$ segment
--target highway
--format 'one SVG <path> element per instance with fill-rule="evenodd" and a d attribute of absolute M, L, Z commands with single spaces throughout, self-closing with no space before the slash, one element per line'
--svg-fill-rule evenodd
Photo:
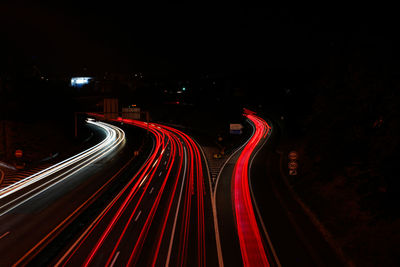
<path fill-rule="evenodd" d="M 56 237 L 59 232 L 63 229 L 93 201 L 101 194 L 114 171 L 113 167 L 121 169 L 120 163 L 109 163 L 125 154 L 125 133 L 120 128 L 102 122 L 88 121 L 89 126 L 101 140 L 98 144 L 76 155 L 1 190 L 0 195 L 0 253 L 7 256 L 0 257 L 0 266 L 7 266 L 23 264 L 28 262 L 50 242 Z M 107 171 L 100 167 L 107 163 L 109 164 Z M 99 178 L 101 173 L 103 178 Z"/>
<path fill-rule="evenodd" d="M 231 155 L 225 163 L 217 178 L 213 196 L 213 200 L 215 207 L 215 215 L 218 221 L 219 237 L 221 244 L 221 256 L 225 266 L 262 266 L 279 265 L 279 260 L 276 256 L 272 243 L 270 243 L 267 234 L 260 226 L 259 222 L 260 218 L 257 212 L 257 207 L 252 194 L 249 175 L 252 160 L 268 139 L 271 128 L 265 121 L 251 113 L 245 115 L 252 128 L 252 133 L 248 140 Z"/>
<path fill-rule="evenodd" d="M 336 266 L 341 263 L 298 206 L 288 194 L 276 172 L 279 162 L 269 159 L 272 127 L 265 121 L 250 111 L 244 114 L 252 130 L 248 140 L 232 153 L 223 165 L 213 189 L 204 153 L 195 140 L 181 131 L 167 125 L 119 118 L 104 124 L 102 115 L 90 114 L 99 120 L 88 119 L 88 125 L 96 134 L 99 143 L 76 155 L 12 185 L 0 190 L 0 253 L 7 256 L 0 258 L 0 266 L 16 266 L 29 264 L 39 266 L 236 266 Z M 146 148 L 138 159 L 135 151 L 146 134 Z"/>
<path fill-rule="evenodd" d="M 65 179 L 70 175 L 77 172 L 103 157 L 116 147 L 118 147 L 125 138 L 125 133 L 120 129 L 114 126 L 99 122 L 87 121 L 89 123 L 101 128 L 106 134 L 106 138 L 99 143 L 92 147 L 72 157 L 62 161 L 54 165 L 15 183 L 0 190 L 0 201 L 2 201 L 0 208 L 0 216 L 5 214 L 16 207 L 22 204 L 41 192 L 46 190 Z"/>
<path fill-rule="evenodd" d="M 281 154 L 275 152 L 275 146 L 279 137 L 278 131 L 274 130 L 269 137 L 267 143 L 259 151 L 251 163 L 251 168 L 249 172 L 253 199 L 257 202 L 256 213 L 264 220 L 258 220 L 260 227 L 273 245 L 275 252 L 275 256 L 279 259 L 279 263 L 283 266 L 350 266 L 335 251 L 327 242 L 325 238 L 316 225 L 293 196 L 283 178 L 283 164 L 287 164 L 283 159 Z M 299 175 L 296 179 L 303 179 Z"/>
<path fill-rule="evenodd" d="M 154 141 L 152 150 L 149 156 L 138 172 L 133 175 L 122 189 L 108 204 L 57 257 L 52 263 L 56 266 L 74 266 L 78 265 L 87 266 L 119 266 L 123 265 L 156 266 L 215 266 L 217 261 L 210 195 L 210 188 L 209 180 L 202 155 L 195 141 L 183 132 L 165 125 L 118 118 L 118 122 L 139 127 L 148 131 Z"/>
<path fill-rule="evenodd" d="M 252 129 L 249 139 L 228 158 L 218 176 L 213 194 L 214 213 L 218 228 L 217 233 L 217 238 L 220 242 L 220 260 L 226 266 L 342 266 L 346 264 L 337 256 L 321 234 L 289 192 L 281 177 L 280 169 L 282 164 L 273 149 L 271 143 L 276 141 L 277 135 L 273 134 L 272 127 L 265 121 L 251 112 L 246 112 L 245 116 Z"/>
<path fill-rule="evenodd" d="M 243 260 L 244 266 L 269 266 L 269 262 L 267 258 L 266 251 L 262 239 L 261 232 L 257 224 L 256 213 L 251 194 L 251 190 L 249 184 L 249 164 L 252 154 L 254 154 L 258 145 L 263 144 L 262 140 L 266 138 L 270 129 L 267 123 L 257 116 L 251 115 L 247 115 L 247 119 L 252 123 L 254 130 L 251 138 L 243 149 L 235 165 L 233 173 L 233 201 L 235 209 L 235 221 L 237 228 L 242 258 Z"/>

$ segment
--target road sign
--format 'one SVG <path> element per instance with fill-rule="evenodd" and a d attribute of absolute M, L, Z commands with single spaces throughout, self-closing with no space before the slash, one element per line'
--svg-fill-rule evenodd
<path fill-rule="evenodd" d="M 290 153 L 289 151 L 288 158 L 291 160 L 297 160 L 298 156 L 298 153 L 295 151 L 291 151 Z"/>
<path fill-rule="evenodd" d="M 140 120 L 141 116 L 141 111 L 139 107 L 130 107 L 128 108 L 122 108 L 122 118 L 125 119 L 129 119 Z"/>
<path fill-rule="evenodd" d="M 297 169 L 298 165 L 298 163 L 294 161 L 290 161 L 292 162 L 289 162 L 288 167 L 290 170 Z"/>
<path fill-rule="evenodd" d="M 230 124 L 230 133 L 233 134 L 242 134 L 242 129 L 244 128 L 242 124 Z"/>
<path fill-rule="evenodd" d="M 19 149 L 15 151 L 15 157 L 20 158 L 23 156 L 23 151 Z"/>

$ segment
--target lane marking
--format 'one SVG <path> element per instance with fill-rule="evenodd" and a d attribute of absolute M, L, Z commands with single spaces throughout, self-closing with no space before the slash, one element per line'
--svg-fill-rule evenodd
<path fill-rule="evenodd" d="M 213 198 L 212 180 L 211 180 L 209 167 L 207 158 L 204 152 L 202 147 L 198 144 L 196 140 L 194 140 L 200 149 L 201 152 L 204 160 L 206 164 L 206 167 L 208 175 L 207 174 L 209 181 L 210 197 L 213 215 L 213 222 L 215 235 L 217 251 L 218 261 L 219 267 L 224 267 L 222 250 L 221 245 L 219 230 L 217 217 L 215 200 Z"/>
<path fill-rule="evenodd" d="M 142 180 L 142 181 L 139 185 L 139 189 L 147 179 L 147 178 L 149 174 L 147 174 Z"/>
<path fill-rule="evenodd" d="M 121 191 L 105 208 L 94 220 L 79 237 L 69 248 L 67 252 L 62 256 L 54 266 L 58 267 L 68 256 L 77 246 L 88 233 L 95 225 L 108 209 L 118 200 L 122 193 L 123 192 L 128 188 L 130 184 L 128 183 Z M 134 158 L 131 158 L 114 176 L 95 193 L 91 198 L 99 192 L 120 173 L 132 162 Z M 33 248 L 21 258 L 19 262 L 21 262 L 23 258 L 25 258 L 41 243 L 47 238 L 47 236 L 43 239 Z M 155 143 L 153 141 L 151 152 L 148 156 L 145 162 L 148 162 L 154 152 L 155 147 Z M 73 215 L 72 213 L 71 215 L 60 224 L 55 228 L 57 228 L 61 226 L 65 221 Z M 85 203 L 81 205 L 76 211 L 82 207 L 85 206 L 83 205 L 91 199 L 88 199 Z M 54 229 L 49 235 L 55 231 L 57 229 Z M 15 264 L 14 265 L 18 265 L 18 262 Z"/>
<path fill-rule="evenodd" d="M 86 159 L 81 163 L 67 171 L 61 174 L 56 177 L 24 194 L 17 198 L 7 203 L 0 207 L 2 209 L 7 206 L 9 206 L 18 200 L 30 194 L 30 193 L 34 193 L 34 194 L 11 207 L 2 213 L 0 213 L 0 217 L 12 210 L 18 207 L 31 199 L 44 192 L 68 178 L 78 172 L 92 163 L 98 160 L 105 154 L 112 150 L 117 146 L 118 146 L 120 142 L 109 148 L 99 155 L 97 153 L 94 157 Z M 58 180 L 56 180 L 61 177 L 64 177 Z M 51 182 L 56 181 L 53 183 Z M 44 188 L 41 190 L 39 189 Z M 38 191 L 35 193 L 33 192 Z"/>
<path fill-rule="evenodd" d="M 225 166 L 236 153 L 237 155 L 238 151 L 239 151 L 245 147 L 250 140 L 251 138 L 254 134 L 254 130 L 253 128 L 253 132 L 249 139 L 240 147 L 233 152 L 224 163 L 221 167 L 217 177 L 217 179 L 215 183 L 214 188 L 213 198 L 215 199 L 216 197 L 217 188 L 220 177 L 222 172 L 225 167 Z"/>
<path fill-rule="evenodd" d="M 54 266 L 57 267 L 61 265 L 61 264 L 66 258 L 75 248 L 88 233 L 91 230 L 107 211 L 119 198 L 123 192 L 125 192 L 130 185 L 129 182 L 120 192 L 103 210 L 86 229 L 72 245 L 68 250 L 58 261 Z M 116 177 L 132 162 L 134 158 L 131 158 L 123 167 L 123 168 L 118 171 L 112 178 L 97 191 L 94 195 L 101 191 L 104 187 Z M 147 158 L 145 162 L 146 162 L 150 159 L 153 152 L 154 152 L 155 145 L 153 142 L 153 146 L 151 152 Z M 90 200 L 89 198 L 87 201 L 78 208 L 79 209 L 84 206 L 84 204 Z M 64 222 L 63 222 L 57 227 L 61 226 Z M 37 245 L 35 247 L 30 250 L 34 250 Z M 24 257 L 30 253 L 29 251 Z M 41 243 L 44 239 L 40 241 Z M 64 220 L 66 221 L 68 218 Z"/>
<path fill-rule="evenodd" d="M 220 267 L 223 266 L 223 255 L 221 243 L 221 239 L 219 231 L 218 213 L 216 205 L 216 198 L 217 188 L 220 178 L 221 175 L 226 165 L 234 155 L 236 155 L 239 151 L 245 147 L 250 140 L 251 138 L 254 134 L 254 130 L 253 128 L 253 132 L 249 139 L 241 146 L 233 152 L 223 164 L 221 167 L 216 179 L 214 187 L 214 190 L 212 194 L 212 207 L 214 218 L 214 226 L 216 235 L 217 249 Z"/>
<path fill-rule="evenodd" d="M 19 190 L 36 182 L 68 167 L 75 163 L 86 159 L 100 151 L 104 150 L 104 148 L 111 147 L 113 143 L 115 144 L 118 140 L 117 131 L 119 134 L 123 134 L 123 140 L 125 133 L 119 128 L 108 124 L 102 123 L 97 123 L 87 122 L 94 124 L 99 127 L 107 133 L 106 138 L 96 145 L 88 149 L 45 169 L 33 175 L 29 176 L 18 182 L 0 190 L 0 198 L 3 198 Z"/>
<path fill-rule="evenodd" d="M 168 267 L 169 267 L 169 265 L 172 249 L 173 242 L 174 238 L 178 215 L 180 207 L 184 184 L 186 179 L 186 175 L 187 159 L 187 154 L 186 149 L 184 146 L 183 149 L 184 147 L 185 161 L 184 167 L 185 165 L 183 176 L 183 180 L 181 186 L 181 188 L 178 200 L 178 205 L 175 216 L 174 221 L 173 227 L 170 240 L 168 251 L 167 258 L 165 266 Z"/>
<path fill-rule="evenodd" d="M 162 170 L 159 174 L 159 178 L 161 176 L 162 172 Z"/>
<path fill-rule="evenodd" d="M 65 171 L 59 175 L 43 184 L 36 187 L 24 194 L 7 203 L 0 207 L 2 209 L 13 204 L 13 203 L 26 196 L 34 192 L 34 194 L 11 207 L 0 214 L 1 216 L 16 208 L 21 205 L 40 194 L 48 190 L 54 186 L 58 184 L 92 163 L 98 160 L 107 154 L 118 146 L 125 138 L 125 133 L 120 129 L 111 125 L 108 125 L 114 128 L 109 128 L 110 130 L 114 129 L 114 135 L 117 136 L 117 132 L 119 137 L 112 137 L 116 138 L 113 144 L 110 142 L 105 149 L 103 148 L 99 149 L 98 151 L 92 152 L 85 157 L 79 156 L 83 161 L 78 161 L 77 165 Z M 24 187 L 41 180 L 47 176 L 33 181 L 28 180 Z M 85 151 L 55 165 L 53 166 L 57 166 L 62 163 L 69 161 L 73 158 L 75 158 L 79 155 L 87 151 Z M 72 163 L 68 163 L 69 165 L 60 169 L 60 171 L 72 165 Z M 9 192 L 0 196 L 0 198 L 12 193 L 13 192 Z M 42 173 L 48 169 L 45 170 L 34 175 L 37 175 Z M 76 158 L 71 162 L 75 163 Z M 17 191 L 21 189 L 21 185 L 17 190 Z M 52 169 L 53 173 L 47 174 L 50 175 L 54 173 Z M 27 177 L 27 179 L 31 177 Z M 18 183 L 11 186 L 18 184 Z"/>
<path fill-rule="evenodd" d="M 167 163 L 167 161 L 165 161 L 164 164 L 165 166 Z"/>
<path fill-rule="evenodd" d="M 273 256 L 278 267 L 282 266 L 280 262 L 274 247 L 272 243 L 269 235 L 267 231 L 263 220 L 258 206 L 254 195 L 253 188 L 251 180 L 251 167 L 253 163 L 253 161 L 256 157 L 258 153 L 264 146 L 267 142 L 271 134 L 269 134 L 262 144 L 258 144 L 260 145 L 257 149 L 257 150 L 253 156 L 250 161 L 248 173 L 249 185 L 251 196 L 254 203 L 254 206 L 259 220 L 263 231 L 266 238 L 269 246 L 271 250 Z M 272 132 L 272 127 L 268 130 Z"/>
<path fill-rule="evenodd" d="M 0 240 L 1 239 L 8 235 L 10 232 L 9 231 L 0 236 Z"/>
<path fill-rule="evenodd" d="M 31 254 L 41 245 L 48 239 L 52 240 L 51 236 L 62 228 L 64 224 L 66 224 L 75 214 L 79 214 L 80 210 L 85 207 L 87 203 L 89 203 L 110 183 L 123 171 L 124 171 L 129 164 L 133 161 L 133 157 L 116 173 L 101 187 L 88 199 L 83 203 L 58 225 L 49 233 L 33 247 L 22 257 L 20 258 L 18 262 L 13 265 L 16 266 L 24 260 Z M 59 266 L 60 264 L 65 258 L 73 249 L 76 245 L 86 233 L 90 230 L 93 225 L 104 212 L 104 210 L 95 220 L 85 231 L 78 239 L 54 266 Z M 106 208 L 112 204 L 110 203 Z M 35 255 L 40 252 L 38 251 Z M 154 150 L 154 144 L 153 147 Z"/>
<path fill-rule="evenodd" d="M 156 165 L 158 161 L 158 158 L 154 163 L 152 167 L 153 169 L 155 165 Z"/>
<path fill-rule="evenodd" d="M 140 216 L 141 214 L 141 210 L 140 210 L 134 221 L 136 222 Z"/>
<path fill-rule="evenodd" d="M 109 267 L 113 267 L 120 253 L 120 251 L 118 251 L 114 257 L 112 262 L 111 263 Z"/>

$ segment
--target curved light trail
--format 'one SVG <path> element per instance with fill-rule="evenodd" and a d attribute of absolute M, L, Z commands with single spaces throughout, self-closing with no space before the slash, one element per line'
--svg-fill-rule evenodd
<path fill-rule="evenodd" d="M 256 148 L 266 137 L 271 128 L 264 120 L 252 114 L 245 114 L 250 123 L 254 125 L 254 131 L 252 136 L 243 149 L 235 165 L 233 176 L 233 197 L 236 223 L 240 245 L 241 254 L 244 266 L 269 266 L 269 264 L 260 232 L 256 219 L 249 186 L 249 162 L 252 155 Z"/>
<path fill-rule="evenodd" d="M 106 137 L 101 142 L 90 148 L 74 156 L 60 162 L 35 174 L 28 177 L 0 190 L 0 200 L 4 199 L 4 203 L 0 202 L 0 216 L 1 216 L 55 185 L 92 163 L 100 159 L 112 151 L 122 143 L 125 139 L 125 134 L 120 128 L 103 122 L 87 121 L 87 122 L 100 128 L 105 131 Z"/>
<path fill-rule="evenodd" d="M 88 266 L 105 264 L 105 266 L 122 265 L 130 266 L 140 264 L 154 266 L 175 264 L 180 266 L 194 263 L 199 266 L 205 266 L 206 262 L 205 230 L 204 221 L 204 196 L 205 192 L 202 161 L 199 149 L 193 140 L 189 136 L 178 130 L 171 127 L 159 124 L 118 118 L 118 121 L 148 130 L 152 135 L 154 142 L 153 151 L 145 163 L 118 194 L 86 229 L 59 259 L 55 266 L 79 265 Z"/>

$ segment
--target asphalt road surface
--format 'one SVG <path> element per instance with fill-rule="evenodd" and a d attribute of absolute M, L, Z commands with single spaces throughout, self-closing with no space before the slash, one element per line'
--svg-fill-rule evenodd
<path fill-rule="evenodd" d="M 247 120 L 253 128 L 252 133 L 248 141 L 235 151 L 227 161 L 219 174 L 213 196 L 218 223 L 219 233 L 218 237 L 221 245 L 221 255 L 225 266 L 344 266 L 329 246 L 298 204 L 289 193 L 280 175 L 280 161 L 273 149 L 271 142 L 275 141 L 276 135 L 272 134 L 274 129 L 266 122 L 253 114 L 246 114 Z"/>
<path fill-rule="evenodd" d="M 346 266 L 343 260 L 333 250 L 313 223 L 290 193 L 281 176 L 281 156 L 275 152 L 274 146 L 279 136 L 277 131 L 273 130 L 271 134 L 270 138 L 254 159 L 250 172 L 251 174 L 251 184 L 260 214 L 263 219 L 264 226 L 274 247 L 277 256 L 282 266 Z"/>
<path fill-rule="evenodd" d="M 146 129 L 152 137 L 154 146 L 149 156 L 138 172 L 134 174 L 124 187 L 97 216 L 92 222 L 85 227 L 77 238 L 70 242 L 52 263 L 56 265 L 113 266 L 127 265 L 150 266 L 156 265 L 203 266 L 215 266 L 217 262 L 211 204 L 209 194 L 209 178 L 204 166 L 204 160 L 196 143 L 187 135 L 173 128 L 159 124 L 149 124 L 139 121 L 118 119 L 118 121 Z"/>
<path fill-rule="evenodd" d="M 267 122 L 251 113 L 246 113 L 246 117 L 252 128 L 252 132 L 248 140 L 229 157 L 218 176 L 214 190 L 211 185 L 208 167 L 201 149 L 191 137 L 176 129 L 165 125 L 118 118 L 109 124 L 98 121 L 89 121 L 91 127 L 102 140 L 99 144 L 75 156 L 0 191 L 0 253 L 7 256 L 0 257 L 0 266 L 22 265 L 81 266 L 118 266 L 123 265 L 156 266 L 337 266 L 341 264 L 324 240 L 291 197 L 279 176 L 279 160 L 271 154 L 271 143 L 274 139 L 273 130 Z M 138 156 L 134 148 L 141 138 L 133 129 L 140 129 L 143 135 L 147 131 L 148 148 Z M 101 120 L 102 116 L 92 113 Z"/>
<path fill-rule="evenodd" d="M 121 163 L 118 159 L 127 157 L 127 152 L 124 148 L 125 144 L 125 136 L 123 131 L 117 127 L 99 122 L 89 122 L 93 131 L 98 135 L 103 136 L 103 141 L 89 149 L 77 155 L 55 165 L 33 176 L 23 180 L 18 183 L 0 190 L 0 253 L 7 256 L 0 257 L 0 266 L 8 266 L 14 264 L 22 264 L 28 262 L 88 205 L 96 198 L 116 171 L 121 168 Z"/>

